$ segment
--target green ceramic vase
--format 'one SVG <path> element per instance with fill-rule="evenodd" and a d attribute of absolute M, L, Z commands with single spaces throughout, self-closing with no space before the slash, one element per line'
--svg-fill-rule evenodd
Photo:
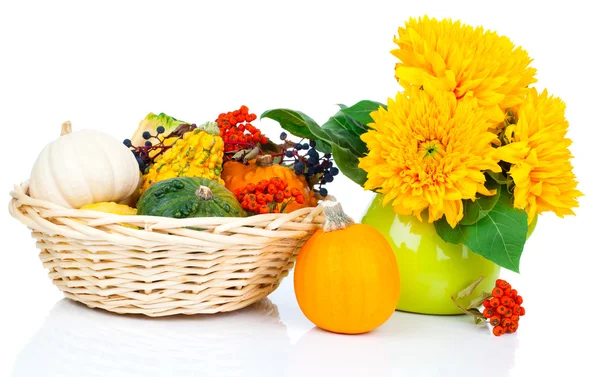
<path fill-rule="evenodd" d="M 419 221 L 416 217 L 397 215 L 390 205 L 382 207 L 382 195 L 377 194 L 361 222 L 375 227 L 385 236 L 394 251 L 400 273 L 401 293 L 397 309 L 403 311 L 427 314 L 448 315 L 462 313 L 449 298 L 482 276 L 486 277 L 475 292 L 476 296 L 482 291 L 491 292 L 500 273 L 500 267 L 479 255 L 471 252 L 466 246 L 447 243 L 438 236 L 433 224 Z"/>

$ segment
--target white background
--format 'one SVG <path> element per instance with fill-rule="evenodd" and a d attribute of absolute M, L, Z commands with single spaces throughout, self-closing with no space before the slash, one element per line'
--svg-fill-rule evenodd
<path fill-rule="evenodd" d="M 600 150 L 598 146 L 600 67 L 598 57 L 599 21 L 589 2 L 474 2 L 417 0 L 388 2 L 221 2 L 143 1 L 63 2 L 1 1 L 0 10 L 0 128 L 3 132 L 1 188 L 7 195 L 13 184 L 28 178 L 32 164 L 43 146 L 58 136 L 61 123 L 69 118 L 75 129 L 90 128 L 105 131 L 120 139 L 130 136 L 147 112 L 163 112 L 198 124 L 245 104 L 258 114 L 270 108 L 287 107 L 303 111 L 322 123 L 336 111 L 336 103 L 350 104 L 365 98 L 382 101 L 399 90 L 393 76 L 392 37 L 409 16 L 450 17 L 498 31 L 529 51 L 538 70 L 538 86 L 566 100 L 575 170 L 584 194 L 576 216 L 562 220 L 550 215 L 543 216 L 522 257 L 521 274 L 502 273 L 524 296 L 527 313 L 517 334 L 494 338 L 487 329 L 475 328 L 466 317 L 437 317 L 395 313 L 388 323 L 369 335 L 352 337 L 335 335 L 314 329 L 297 307 L 289 277 L 270 299 L 275 308 L 255 307 L 231 315 L 157 320 L 124 317 L 91 310 L 64 300 L 48 280 L 27 229 L 4 212 L 2 216 L 0 260 L 0 376 L 172 376 L 204 375 L 283 376 L 359 375 L 378 376 L 521 376 L 566 373 L 573 375 L 597 375 L 599 241 L 598 236 Z M 331 189 L 352 216 L 359 220 L 371 197 L 346 179 L 339 179 Z M 273 121 L 258 124 L 268 135 L 275 136 L 281 132 Z"/>

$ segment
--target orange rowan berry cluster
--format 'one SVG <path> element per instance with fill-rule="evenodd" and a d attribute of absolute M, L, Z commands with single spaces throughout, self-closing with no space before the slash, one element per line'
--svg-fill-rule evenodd
<path fill-rule="evenodd" d="M 483 315 L 493 327 L 493 334 L 499 336 L 508 333 L 512 333 L 516 332 L 519 326 L 519 318 L 525 314 L 525 308 L 521 306 L 523 302 L 523 298 L 518 294 L 517 290 L 513 289 L 509 283 L 501 279 L 497 279 L 495 288 L 492 291 L 491 296 L 483 301 Z"/>
<path fill-rule="evenodd" d="M 299 205 L 304 203 L 305 199 L 302 192 L 296 188 L 289 188 L 287 182 L 278 177 L 274 177 L 269 180 L 264 179 L 255 184 L 251 182 L 243 188 L 234 190 L 234 194 L 244 209 L 252 214 L 279 213 L 284 212 L 286 205 L 295 200 Z"/>
<path fill-rule="evenodd" d="M 219 126 L 221 136 L 225 145 L 225 152 L 233 152 L 253 146 L 258 143 L 265 144 L 269 140 L 258 129 L 250 123 L 258 118 L 255 114 L 249 113 L 248 107 L 242 105 L 239 110 L 220 114 L 216 120 Z"/>

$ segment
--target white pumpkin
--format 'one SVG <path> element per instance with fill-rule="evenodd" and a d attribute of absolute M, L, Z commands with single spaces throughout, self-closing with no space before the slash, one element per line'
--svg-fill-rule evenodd
<path fill-rule="evenodd" d="M 136 193 L 140 180 L 140 173 L 137 161 L 131 151 L 123 143 L 111 136 L 101 132 L 90 130 L 84 130 L 72 132 L 70 122 L 64 122 L 61 137 L 44 147 L 33 166 L 29 182 L 29 193 L 31 197 L 48 201 L 69 208 L 79 208 L 85 205 L 100 202 L 119 202 L 127 199 Z"/>

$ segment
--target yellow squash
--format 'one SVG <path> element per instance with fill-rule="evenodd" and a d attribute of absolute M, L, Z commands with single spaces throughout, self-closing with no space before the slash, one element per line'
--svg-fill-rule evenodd
<path fill-rule="evenodd" d="M 132 208 L 126 205 L 122 204 L 118 204 L 114 202 L 99 202 L 97 203 L 85 205 L 80 208 L 82 210 L 89 210 L 120 215 L 124 215 L 128 216 L 133 215 L 137 215 L 137 208 Z"/>
<path fill-rule="evenodd" d="M 100 212 L 113 214 L 127 216 L 133 216 L 137 215 L 137 209 L 128 206 L 123 204 L 119 204 L 114 202 L 98 202 L 91 204 L 85 205 L 79 209 L 82 210 L 87 210 Z M 139 229 L 138 227 L 130 224 L 118 223 L 123 226 L 134 229 Z"/>

